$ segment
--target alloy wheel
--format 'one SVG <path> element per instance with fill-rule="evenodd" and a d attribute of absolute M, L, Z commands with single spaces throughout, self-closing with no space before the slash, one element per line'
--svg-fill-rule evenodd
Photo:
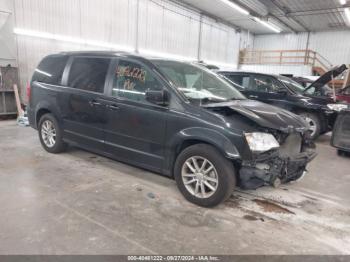
<path fill-rule="evenodd" d="M 219 182 L 217 172 L 213 164 L 207 159 L 203 157 L 198 156 L 194 156 L 187 159 L 184 163 L 182 167 L 181 174 L 183 183 L 188 192 L 195 196 L 199 198 L 208 198 L 212 196 L 217 190 Z"/>
<path fill-rule="evenodd" d="M 41 128 L 41 136 L 43 141 L 46 146 L 50 148 L 54 146 L 56 143 L 56 130 L 54 124 L 49 120 L 45 120 L 42 125 Z"/>
<path fill-rule="evenodd" d="M 311 133 L 312 138 L 315 135 L 317 128 L 315 121 L 311 118 L 309 117 L 305 117 L 306 122 L 308 123 L 310 127 L 309 129 Z"/>

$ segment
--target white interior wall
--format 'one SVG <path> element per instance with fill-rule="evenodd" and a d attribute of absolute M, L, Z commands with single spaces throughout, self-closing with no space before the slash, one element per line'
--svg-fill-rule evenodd
<path fill-rule="evenodd" d="M 218 64 L 225 68 L 237 68 L 239 56 L 240 36 L 234 29 L 183 7 L 167 0 L 83 0 L 62 0 L 58 1 L 36 0 L 13 0 L 15 4 L 16 27 L 31 30 L 101 42 L 105 42 L 128 48 L 152 55 L 152 52 L 164 53 L 189 58 L 194 60 L 198 59 Z M 42 57 L 51 53 L 70 50 L 86 50 L 107 49 L 90 45 L 71 43 L 28 36 L 17 35 L 18 47 L 18 58 L 21 83 L 23 87 L 29 80 L 33 71 Z"/>
<path fill-rule="evenodd" d="M 13 13 L 14 11 L 13 0 L 0 0 L 0 66 L 6 66 L 9 64 L 12 66 L 17 66 L 16 59 L 16 47 L 15 38 L 12 31 L 14 24 L 14 17 Z"/>
<path fill-rule="evenodd" d="M 310 41 L 309 48 L 312 50 L 316 51 L 329 60 L 333 65 L 346 64 L 350 64 L 350 31 L 335 31 L 333 32 L 327 32 L 311 33 L 310 37 Z"/>
<path fill-rule="evenodd" d="M 260 35 L 256 35 L 254 38 L 254 49 L 257 50 L 288 50 L 286 49 L 293 50 L 302 50 L 306 49 L 307 37 L 307 33 L 301 33 L 297 34 L 276 34 Z"/>
<path fill-rule="evenodd" d="M 246 49 L 249 50 L 254 48 L 254 41 L 255 35 L 250 33 L 249 31 L 242 31 L 240 34 L 240 50 Z"/>
<path fill-rule="evenodd" d="M 224 25 L 219 25 L 213 20 L 208 18 L 204 18 L 202 22 L 201 48 L 200 52 L 201 56 L 200 59 L 206 61 L 213 62 L 217 61 L 221 61 L 224 63 L 228 63 L 233 60 L 233 64 L 237 65 L 238 61 L 239 47 L 239 34 L 236 33 L 234 29 Z"/>
<path fill-rule="evenodd" d="M 346 64 L 350 64 L 350 31 L 331 31 L 329 32 L 320 32 L 310 33 L 308 47 L 310 49 L 317 52 L 328 60 L 333 65 Z M 307 33 L 300 33 L 298 34 L 280 34 L 258 35 L 254 37 L 254 50 L 303 50 L 307 49 L 308 35 Z M 292 74 L 306 75 L 311 74 L 311 66 L 296 66 L 256 65 L 243 65 L 239 68 L 243 70 L 253 70 L 263 72 L 272 72 L 280 74 L 284 74 L 289 71 Z"/>

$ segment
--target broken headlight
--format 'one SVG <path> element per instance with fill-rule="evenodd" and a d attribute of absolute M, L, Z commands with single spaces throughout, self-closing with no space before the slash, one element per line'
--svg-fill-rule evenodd
<path fill-rule="evenodd" d="M 277 148 L 280 146 L 278 142 L 272 134 L 260 132 L 255 132 L 251 133 L 245 133 L 245 137 L 249 146 L 251 151 L 256 152 L 263 152 L 267 151 L 271 149 Z"/>
<path fill-rule="evenodd" d="M 348 107 L 348 105 L 344 104 L 327 104 L 327 107 L 332 110 L 340 112 L 341 110 L 349 108 Z"/>

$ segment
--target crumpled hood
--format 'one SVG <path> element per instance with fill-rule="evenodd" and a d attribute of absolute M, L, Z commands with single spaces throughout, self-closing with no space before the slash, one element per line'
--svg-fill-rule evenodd
<path fill-rule="evenodd" d="M 289 111 L 273 106 L 258 101 L 252 100 L 247 99 L 245 100 L 234 100 L 229 102 L 213 103 L 202 106 L 208 108 L 220 108 L 224 107 L 229 108 L 238 113 L 246 117 L 255 122 L 261 126 L 278 130 L 288 133 L 295 130 L 301 132 L 305 132 L 308 128 L 308 124 L 300 117 Z"/>

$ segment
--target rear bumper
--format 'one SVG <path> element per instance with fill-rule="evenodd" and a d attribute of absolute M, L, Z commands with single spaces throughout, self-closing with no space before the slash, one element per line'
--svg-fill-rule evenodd
<path fill-rule="evenodd" d="M 316 154 L 315 150 L 310 148 L 303 152 L 293 157 L 283 157 L 278 154 L 278 151 L 270 156 L 263 159 L 258 159 L 254 161 L 243 162 L 241 168 L 239 172 L 240 180 L 240 187 L 244 189 L 255 189 L 262 186 L 266 185 L 270 185 L 277 186 L 281 183 L 286 183 L 292 181 L 297 180 L 302 177 L 306 170 L 306 165 L 315 158 L 317 154 Z"/>
<path fill-rule="evenodd" d="M 35 113 L 33 109 L 28 106 L 27 108 L 27 112 L 29 123 L 29 124 L 32 128 L 37 129 L 37 127 L 35 117 Z"/>

